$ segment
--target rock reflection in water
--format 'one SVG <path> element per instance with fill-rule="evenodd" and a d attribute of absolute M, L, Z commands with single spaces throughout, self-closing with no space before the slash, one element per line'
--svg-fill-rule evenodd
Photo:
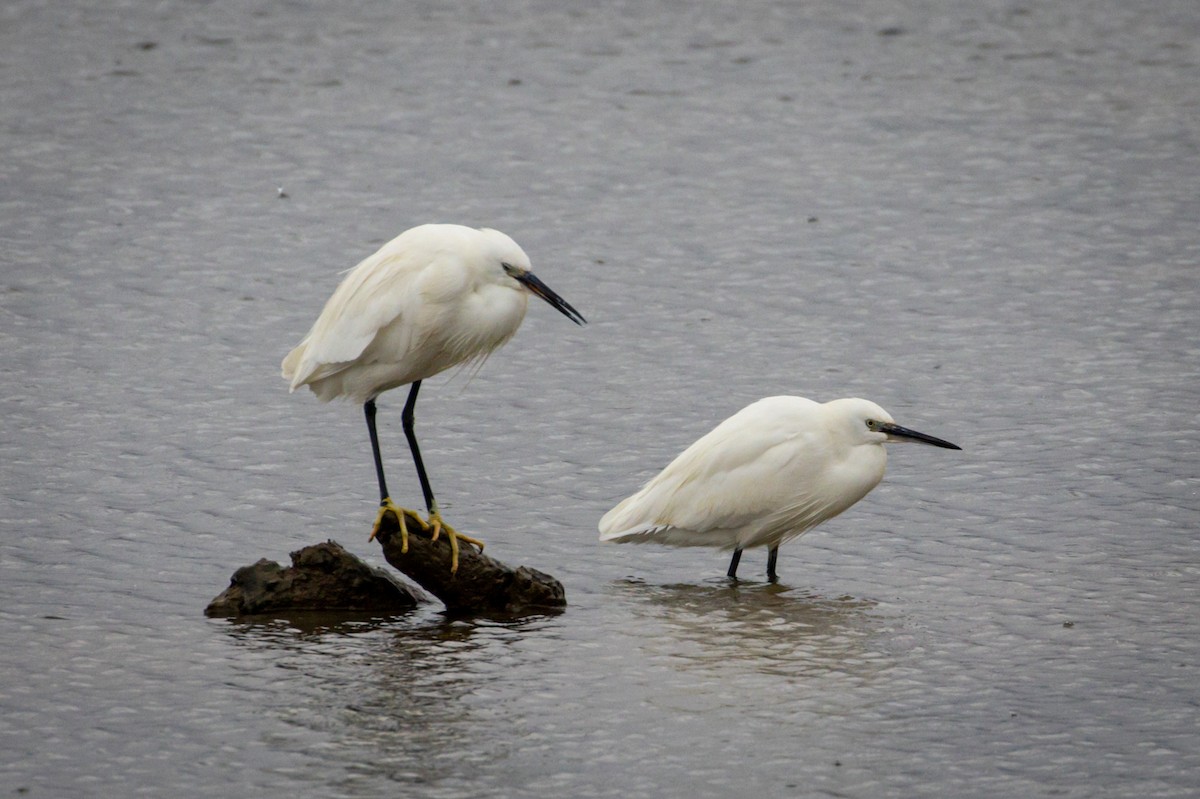
<path fill-rule="evenodd" d="M 520 656 L 513 653 L 512 646 L 544 626 L 552 617 L 529 617 L 508 621 L 455 621 L 423 609 L 405 618 L 361 617 L 306 613 L 258 622 L 243 620 L 231 623 L 230 632 L 241 645 L 261 650 L 277 672 L 270 685 L 277 695 L 268 706 L 296 735 L 273 739 L 269 744 L 306 753 L 305 774 L 293 776 L 334 786 L 350 795 L 368 795 L 381 778 L 391 782 L 436 786 L 452 795 L 474 783 L 473 769 L 506 760 L 523 729 L 519 719 L 505 719 L 507 704 L 502 695 L 489 694 L 491 679 Z M 314 749 L 310 736 L 317 735 L 326 743 Z"/>

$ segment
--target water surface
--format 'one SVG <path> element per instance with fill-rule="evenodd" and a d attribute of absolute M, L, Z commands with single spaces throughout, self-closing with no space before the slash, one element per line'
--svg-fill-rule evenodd
<path fill-rule="evenodd" d="M 545 2 L 186 5 L 9 2 L 0 12 L 0 497 L 0 787 L 29 796 L 639 796 L 1190 796 L 1200 767 L 1197 568 L 1200 201 L 1200 9 L 1182 0 L 1141 8 L 1108 0 L 1051 7 L 1005 3 L 675 3 L 599 7 Z M 429 220 L 497 226 L 523 244 L 540 275 L 592 322 L 579 330 L 546 307 L 532 307 L 521 333 L 477 374 L 429 380 L 417 416 L 426 461 L 446 515 L 506 561 L 551 571 L 567 586 L 567 612 L 503 623 L 446 620 L 434 606 L 386 619 L 205 620 L 200 612 L 239 566 L 331 537 L 373 562 L 374 477 L 359 409 L 287 394 L 277 369 L 347 267 L 402 229 Z M 874 398 L 902 423 L 962 444 L 964 452 L 894 447 L 885 484 L 844 516 L 782 549 L 779 585 L 762 583 L 765 552 L 747 552 L 736 587 L 725 582 L 723 553 L 598 545 L 597 518 L 714 424 L 759 397 L 780 393 Z M 399 430 L 400 394 L 384 396 L 379 416 L 394 491 L 419 501 Z"/>

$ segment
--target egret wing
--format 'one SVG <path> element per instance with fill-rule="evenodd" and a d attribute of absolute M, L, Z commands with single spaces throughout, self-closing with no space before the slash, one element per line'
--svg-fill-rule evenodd
<path fill-rule="evenodd" d="M 406 312 L 406 307 L 418 300 L 416 285 L 429 262 L 412 257 L 410 252 L 394 240 L 350 270 L 328 301 L 306 337 L 284 362 L 284 375 L 290 377 L 294 388 L 336 373 L 345 368 L 362 354 L 380 331 Z M 413 345 L 410 341 L 390 342 L 402 352 Z"/>
<path fill-rule="evenodd" d="M 638 492 L 618 505 L 600 521 L 601 539 L 643 538 L 677 544 L 718 545 L 730 543 L 731 532 L 763 523 L 784 508 L 813 504 L 804 492 L 819 466 L 811 455 L 821 452 L 827 436 L 796 418 L 809 414 L 816 403 L 796 397 L 777 397 L 759 401 L 738 412 L 688 448 Z"/>

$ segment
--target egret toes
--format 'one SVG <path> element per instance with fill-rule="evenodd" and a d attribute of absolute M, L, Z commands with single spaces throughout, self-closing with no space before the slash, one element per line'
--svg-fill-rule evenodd
<path fill-rule="evenodd" d="M 484 548 L 484 542 L 456 531 L 440 517 L 436 511 L 430 514 L 426 529 L 432 529 L 431 541 L 437 541 L 442 531 L 446 532 L 451 548 L 451 574 L 456 573 L 458 568 L 459 540 L 475 545 L 481 552 Z"/>
<path fill-rule="evenodd" d="M 401 554 L 408 553 L 408 527 L 406 518 L 416 519 L 421 526 L 423 532 L 430 532 L 430 540 L 435 543 L 445 531 L 451 550 L 451 573 L 457 573 L 459 556 L 459 540 L 474 545 L 481 553 L 485 546 L 483 541 L 458 532 L 452 527 L 436 512 L 432 513 L 427 521 L 421 519 L 416 511 L 399 507 L 389 499 L 382 502 L 368 540 L 373 541 L 383 529 L 384 519 L 390 514 L 395 518 L 401 537 Z"/>
<path fill-rule="evenodd" d="M 402 545 L 401 549 L 402 553 L 406 553 L 408 549 L 408 534 L 406 516 L 411 516 L 420 520 L 416 512 L 395 505 L 389 498 L 385 498 L 381 503 L 368 541 L 373 541 L 381 531 L 384 518 L 389 512 L 395 517 L 401 534 Z"/>

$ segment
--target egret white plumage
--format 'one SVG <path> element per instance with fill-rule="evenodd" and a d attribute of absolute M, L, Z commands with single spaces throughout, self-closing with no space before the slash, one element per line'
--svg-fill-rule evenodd
<path fill-rule="evenodd" d="M 495 230 L 434 223 L 408 229 L 350 270 L 332 295 L 307 335 L 282 361 L 282 374 L 293 390 L 307 385 L 323 403 L 343 397 L 363 404 L 382 501 L 370 538 L 375 537 L 386 514 L 393 513 L 399 523 L 404 551 L 408 550 L 404 510 L 393 503 L 386 485 L 376 426 L 376 397 L 390 389 L 411 384 L 401 419 L 426 503 L 434 540 L 445 529 L 452 549 L 452 572 L 458 569 L 458 537 L 482 547 L 482 542 L 457 533 L 442 519 L 422 461 L 413 425 L 415 404 L 422 380 L 455 366 L 480 363 L 515 334 L 524 317 L 530 293 L 541 298 L 579 325 L 586 321 L 577 311 L 533 274 L 528 256 L 510 237 Z"/>
<path fill-rule="evenodd" d="M 795 396 L 776 396 L 753 402 L 695 442 L 637 492 L 607 512 L 599 522 L 600 540 L 639 543 L 654 542 L 678 546 L 708 546 L 734 550 L 727 576 L 735 578 L 743 548 L 768 546 L 768 578 L 775 582 L 778 546 L 853 506 L 882 480 L 886 463 L 885 442 L 913 441 L 950 449 L 962 449 L 952 443 L 897 425 L 887 411 L 871 401 L 851 397 L 822 403 Z"/>

